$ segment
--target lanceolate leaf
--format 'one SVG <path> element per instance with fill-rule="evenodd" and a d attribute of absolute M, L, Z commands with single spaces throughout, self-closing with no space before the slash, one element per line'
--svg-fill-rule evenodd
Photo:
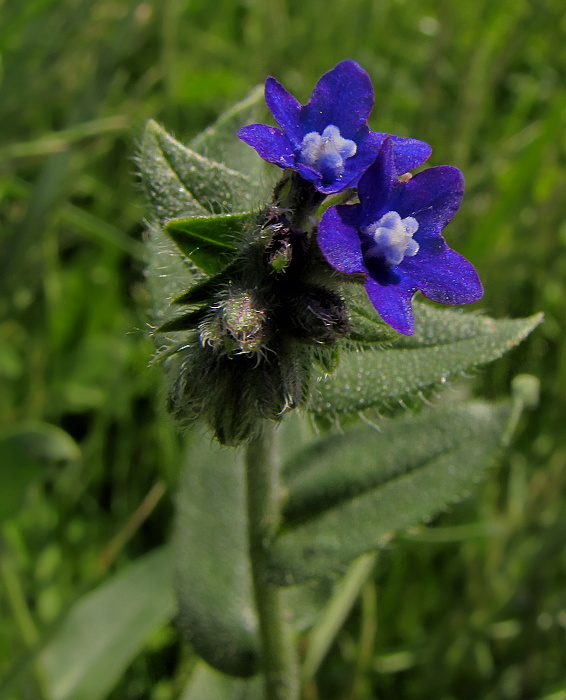
<path fill-rule="evenodd" d="M 183 216 L 204 216 L 210 213 L 208 209 L 199 203 L 187 183 L 182 180 L 182 173 L 178 173 L 171 162 L 166 137 L 170 138 L 158 124 L 151 120 L 147 124 L 143 135 L 139 158 L 139 172 L 147 200 L 153 210 L 155 218 L 161 223 L 168 219 Z M 175 143 L 180 149 L 185 148 L 176 142 Z"/>
<path fill-rule="evenodd" d="M 232 675 L 245 677 L 253 674 L 257 668 L 259 648 L 256 614 L 253 599 L 250 568 L 248 558 L 244 470 L 240 451 L 218 448 L 207 435 L 190 449 L 182 477 L 178 503 L 177 527 L 174 543 L 177 566 L 176 587 L 179 602 L 181 629 L 197 653 L 214 668 Z"/>
<path fill-rule="evenodd" d="M 449 505 L 463 498 L 481 477 L 499 445 L 511 412 L 511 402 L 497 405 L 475 402 L 415 417 L 406 417 L 385 421 L 381 433 L 368 428 L 333 438 L 307 450 L 286 467 L 289 497 L 286 509 L 287 519 L 273 546 L 271 554 L 271 569 L 273 580 L 284 585 L 327 575 L 331 571 L 339 570 L 360 554 L 379 547 L 385 536 L 435 516 Z"/>
<path fill-rule="evenodd" d="M 157 218 L 162 222 L 170 218 L 220 214 L 251 209 L 261 203 L 261 194 L 258 186 L 252 179 L 241 173 L 205 157 L 178 142 L 156 123 L 151 120 L 147 124 L 142 143 L 140 158 L 140 171 L 147 197 L 154 208 Z"/>
<path fill-rule="evenodd" d="M 171 618 L 176 609 L 173 594 L 170 550 L 162 548 L 144 556 L 77 602 L 71 609 L 40 655 L 40 666 L 46 682 L 47 696 L 52 700 L 103 700 L 154 630 Z"/>
<path fill-rule="evenodd" d="M 231 260 L 237 248 L 237 242 L 241 241 L 244 231 L 253 223 L 254 215 L 250 213 L 242 213 L 222 216 L 181 219 L 177 219 L 167 222 L 165 226 L 165 231 L 177 245 L 181 252 L 203 271 L 206 275 L 214 275 L 223 269 Z"/>
<path fill-rule="evenodd" d="M 343 353 L 340 364 L 333 374 L 322 377 L 313 388 L 307 408 L 316 414 L 333 414 L 359 411 L 372 407 L 387 407 L 396 401 L 446 382 L 449 377 L 494 360 L 519 343 L 542 320 L 540 314 L 525 319 L 496 321 L 484 316 L 426 309 L 418 314 L 418 326 L 414 337 L 395 341 L 390 346 L 379 350 L 354 350 Z"/>
<path fill-rule="evenodd" d="M 206 435 L 190 449 L 182 478 L 178 502 L 177 526 L 174 541 L 174 552 L 177 570 L 176 586 L 179 603 L 181 628 L 193 648 L 212 667 L 230 675 L 248 677 L 257 670 L 259 645 L 248 552 L 246 502 L 242 452 L 218 447 Z M 311 582 L 289 589 L 284 599 L 296 630 L 306 630 L 331 593 L 331 583 L 327 580 L 322 582 Z M 291 419 L 291 430 L 284 424 L 281 429 L 285 440 L 298 434 L 298 422 Z M 221 676 L 203 672 L 206 677 L 212 675 L 222 687 Z"/>

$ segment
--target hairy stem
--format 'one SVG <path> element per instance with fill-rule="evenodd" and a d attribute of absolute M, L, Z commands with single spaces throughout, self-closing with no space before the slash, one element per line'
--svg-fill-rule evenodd
<path fill-rule="evenodd" d="M 248 445 L 246 457 L 249 548 L 256 605 L 259 619 L 262 648 L 262 665 L 265 678 L 265 700 L 298 700 L 299 694 L 297 659 L 290 626 L 286 618 L 280 589 L 269 582 L 267 574 L 268 548 L 280 518 L 279 500 L 279 473 L 274 440 L 274 429 L 270 426 Z"/>

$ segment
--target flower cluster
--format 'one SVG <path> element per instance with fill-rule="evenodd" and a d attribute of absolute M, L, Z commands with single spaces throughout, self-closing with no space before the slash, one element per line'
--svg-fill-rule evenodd
<path fill-rule="evenodd" d="M 418 290 L 431 300 L 449 305 L 474 302 L 482 296 L 482 286 L 473 265 L 447 246 L 441 232 L 452 218 L 462 199 L 464 184 L 460 170 L 445 165 L 424 170 L 412 178 L 409 173 L 429 157 L 432 149 L 423 141 L 370 131 L 368 121 L 374 100 L 373 89 L 368 75 L 354 60 L 341 62 L 319 80 L 308 103 L 303 106 L 273 78 L 267 78 L 265 89 L 266 102 L 280 128 L 257 123 L 240 129 L 239 137 L 253 147 L 263 159 L 295 173 L 321 195 L 344 193 L 346 203 L 328 207 L 318 226 L 317 243 L 326 261 L 336 270 L 347 275 L 363 275 L 367 296 L 384 321 L 400 333 L 409 334 L 415 332 L 411 300 Z"/>

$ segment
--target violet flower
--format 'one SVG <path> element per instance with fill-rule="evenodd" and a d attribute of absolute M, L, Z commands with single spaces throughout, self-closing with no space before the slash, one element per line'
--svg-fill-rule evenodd
<path fill-rule="evenodd" d="M 304 179 L 311 182 L 318 191 L 325 194 L 336 193 L 357 184 L 361 176 L 374 160 L 387 134 L 370 131 L 367 122 L 374 103 L 374 91 L 368 74 L 354 60 L 346 60 L 339 63 L 319 80 L 308 103 L 303 106 L 272 77 L 267 78 L 265 89 L 266 103 L 280 128 L 259 124 L 242 127 L 238 133 L 240 138 L 253 147 L 263 159 L 285 169 L 293 169 Z M 429 157 L 432 149 L 424 142 L 416 139 L 392 136 L 395 152 L 395 169 L 400 174 L 411 171 Z"/>
<path fill-rule="evenodd" d="M 411 179 L 399 179 L 392 139 L 386 139 L 375 162 L 362 177 L 358 187 L 360 204 L 332 206 L 326 211 L 319 225 L 318 244 L 327 261 L 343 274 L 360 273 L 366 276 L 365 288 L 370 300 L 384 321 L 402 334 L 410 335 L 415 331 L 411 300 L 418 289 L 432 301 L 449 305 L 471 303 L 481 298 L 484 289 L 472 264 L 448 247 L 441 233 L 459 207 L 464 192 L 464 181 L 460 170 L 449 166 L 434 167 L 421 172 Z"/>

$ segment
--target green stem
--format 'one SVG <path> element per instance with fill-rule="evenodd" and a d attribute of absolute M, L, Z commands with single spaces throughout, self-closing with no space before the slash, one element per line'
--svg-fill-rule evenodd
<path fill-rule="evenodd" d="M 299 700 L 298 666 L 291 628 L 287 622 L 280 589 L 268 580 L 268 550 L 271 540 L 280 520 L 279 476 L 274 441 L 274 429 L 270 425 L 248 445 L 246 457 L 249 548 L 255 598 L 259 622 L 262 647 L 262 665 L 265 678 L 265 700 Z"/>

